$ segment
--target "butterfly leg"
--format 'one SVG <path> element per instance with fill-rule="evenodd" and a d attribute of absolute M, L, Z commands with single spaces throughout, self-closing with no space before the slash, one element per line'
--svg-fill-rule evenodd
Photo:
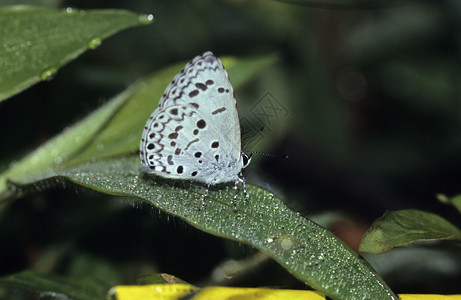
<path fill-rule="evenodd" d="M 204 208 L 206 200 L 208 196 L 210 184 L 209 183 L 206 187 L 206 189 L 204 195 L 202 199 L 202 203 L 200 209 L 201 211 Z"/>
<path fill-rule="evenodd" d="M 242 173 L 240 171 L 239 176 L 239 182 L 240 180 L 243 184 L 243 187 L 244 195 L 247 202 L 249 199 L 249 197 L 247 193 L 246 182 L 245 178 L 244 178 Z"/>
<path fill-rule="evenodd" d="M 234 191 L 234 196 L 233 201 L 234 207 L 234 211 L 237 211 L 237 204 L 238 188 L 238 184 L 240 180 L 240 178 L 238 178 L 235 180 Z"/>

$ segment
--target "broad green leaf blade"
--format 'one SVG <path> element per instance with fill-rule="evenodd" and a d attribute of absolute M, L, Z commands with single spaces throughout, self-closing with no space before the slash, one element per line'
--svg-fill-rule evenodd
<path fill-rule="evenodd" d="M 65 296 L 66 299 L 69 298 L 76 300 L 97 300 L 104 299 L 111 286 L 94 278 L 85 278 L 65 276 L 57 276 L 40 274 L 33 271 L 24 271 L 22 272 L 0 278 L 0 284 L 9 287 L 21 288 L 40 293 L 43 295 Z"/>
<path fill-rule="evenodd" d="M 269 255 L 295 276 L 317 290 L 334 299 L 397 299 L 378 274 L 371 268 L 367 262 L 330 232 L 313 222 L 292 211 L 271 193 L 259 187 L 248 185 L 250 200 L 246 202 L 242 194 L 239 195 L 238 212 L 233 211 L 233 184 L 211 187 L 205 208 L 200 210 L 204 187 L 191 183 L 174 181 L 150 176 L 141 172 L 139 159 L 136 155 L 122 158 L 111 158 L 68 168 L 58 172 L 42 182 L 38 182 L 33 178 L 16 183 L 16 189 L 28 188 L 27 184 L 31 183 L 35 186 L 47 185 L 64 179 L 104 193 L 133 198 L 146 202 L 167 213 L 178 217 L 195 227 L 211 234 L 251 245 Z"/>
<path fill-rule="evenodd" d="M 399 210 L 401 211 L 386 212 L 383 216 L 375 221 L 370 229 L 364 236 L 359 251 L 377 254 L 386 252 L 395 247 L 402 246 L 417 241 L 440 240 L 461 240 L 461 231 L 452 224 L 440 216 L 427 212 L 416 210 Z"/>
<path fill-rule="evenodd" d="M 158 102 L 167 86 L 178 71 L 183 67 L 184 62 L 162 70 L 132 86 L 81 121 L 68 129 L 25 157 L 21 160 L 13 164 L 4 173 L 0 174 L 0 198 L 14 197 L 14 193 L 6 191 L 6 179 L 14 179 L 19 180 L 26 177 L 38 177 L 42 174 L 48 174 L 55 169 L 111 156 L 136 152 L 139 147 L 139 143 L 144 125 L 151 112 L 158 106 Z M 223 58 L 230 75 L 235 77 L 234 87 L 239 88 L 256 74 L 275 61 L 275 56 L 264 56 L 250 59 Z"/>
<path fill-rule="evenodd" d="M 48 80 L 53 77 L 59 68 L 75 58 L 86 50 L 97 48 L 103 39 L 121 30 L 131 27 L 148 23 L 149 18 L 139 16 L 127 11 L 119 10 L 94 10 L 84 11 L 73 9 L 57 10 L 40 7 L 24 6 L 11 6 L 0 8 L 0 101 L 9 97 L 23 90 L 41 80 Z"/>

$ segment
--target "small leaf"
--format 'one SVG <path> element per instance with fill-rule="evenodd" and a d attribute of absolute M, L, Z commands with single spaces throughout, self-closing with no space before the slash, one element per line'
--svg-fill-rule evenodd
<path fill-rule="evenodd" d="M 417 241 L 440 240 L 461 240 L 461 231 L 445 219 L 435 214 L 417 210 L 399 210 L 401 211 L 386 212 L 383 216 L 375 221 L 370 229 L 364 236 L 359 251 L 377 254 L 386 252 L 395 247 L 402 246 Z"/>
<path fill-rule="evenodd" d="M 88 49 L 93 49 L 100 45 L 103 39 L 121 30 L 131 27 L 146 24 L 143 18 L 127 11 L 119 10 L 95 10 L 83 11 L 75 9 L 57 10 L 40 7 L 24 6 L 9 6 L 0 8 L 0 35 L 2 41 L 0 47 L 2 55 L 0 61 L 0 101 L 5 99 L 23 90 L 41 80 L 48 80 L 55 76 L 58 69 Z"/>
<path fill-rule="evenodd" d="M 451 204 L 453 204 L 456 208 L 458 211 L 459 212 L 461 213 L 461 194 L 451 198 L 450 200 Z"/>
<path fill-rule="evenodd" d="M 247 185 L 250 201 L 245 201 L 242 192 L 239 196 L 238 213 L 233 210 L 233 185 L 226 184 L 211 187 L 205 207 L 200 209 L 204 188 L 199 184 L 164 179 L 144 174 L 141 170 L 139 156 L 111 158 L 75 166 L 55 172 L 42 181 L 32 178 L 13 183 L 16 189 L 27 189 L 31 185 L 38 187 L 69 180 L 77 184 L 108 194 L 133 198 L 146 202 L 170 215 L 177 216 L 193 226 L 205 232 L 253 246 L 270 256 L 295 276 L 312 287 L 334 299 L 394 299 L 393 293 L 367 262 L 330 232 L 286 207 L 282 201 L 269 192 L 257 186 Z"/>
<path fill-rule="evenodd" d="M 97 300 L 104 299 L 110 286 L 105 283 L 89 277 L 85 278 L 68 276 L 46 275 L 37 273 L 33 271 L 24 271 L 22 272 L 6 276 L 0 278 L 0 284 L 4 286 L 21 288 L 37 292 L 43 295 L 56 296 L 63 295 L 67 298 L 70 298 L 76 300 Z"/>
<path fill-rule="evenodd" d="M 450 198 L 447 196 L 443 194 L 438 194 L 437 197 L 438 200 L 443 203 L 452 205 L 457 209 L 460 214 L 461 212 L 461 194 L 458 195 Z"/>

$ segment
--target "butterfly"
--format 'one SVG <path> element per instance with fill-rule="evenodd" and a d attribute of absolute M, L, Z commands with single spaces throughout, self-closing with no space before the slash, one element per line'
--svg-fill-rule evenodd
<path fill-rule="evenodd" d="M 197 181 L 206 184 L 206 189 L 202 202 L 202 209 L 211 185 L 234 181 L 234 206 L 236 208 L 238 184 L 242 181 L 245 196 L 248 200 L 245 179 L 242 174 L 242 170 L 250 163 L 252 157 L 241 150 L 241 133 L 236 101 L 231 83 L 227 73 L 221 62 L 213 53 L 208 51 L 196 57 L 184 67 L 182 71 L 176 75 L 163 94 L 158 107 L 150 116 L 144 128 L 140 145 L 140 155 L 143 168 L 148 172 L 165 178 Z"/>

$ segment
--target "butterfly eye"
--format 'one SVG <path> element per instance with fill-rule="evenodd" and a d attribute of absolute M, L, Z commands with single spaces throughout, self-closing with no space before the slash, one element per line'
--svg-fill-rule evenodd
<path fill-rule="evenodd" d="M 245 168 L 250 163 L 252 158 L 252 154 L 248 155 L 246 153 L 242 152 L 241 154 L 243 162 L 243 168 Z"/>

